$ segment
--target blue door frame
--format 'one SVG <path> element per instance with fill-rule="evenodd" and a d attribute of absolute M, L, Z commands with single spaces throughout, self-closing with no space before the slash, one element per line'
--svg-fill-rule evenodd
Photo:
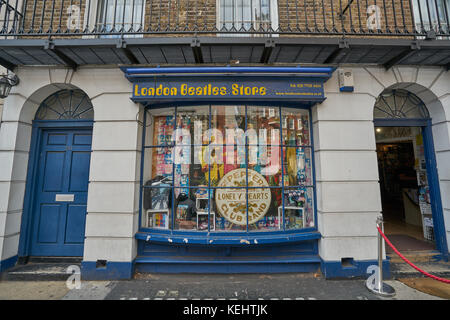
<path fill-rule="evenodd" d="M 36 192 L 35 192 L 38 181 L 39 163 L 39 154 L 42 147 L 42 139 L 44 131 L 52 129 L 67 130 L 78 130 L 82 129 L 87 130 L 92 130 L 93 124 L 93 120 L 45 120 L 35 120 L 33 123 L 29 157 L 27 174 L 27 178 L 24 201 L 21 228 L 21 234 L 19 244 L 18 257 L 25 257 L 31 255 L 31 250 L 33 231 L 33 207 L 36 201 Z"/>
<path fill-rule="evenodd" d="M 430 196 L 434 229 L 434 233 L 436 245 L 436 249 L 439 251 L 443 258 L 448 259 L 449 255 L 445 229 L 441 196 L 436 161 L 432 130 L 432 124 L 431 119 L 374 119 L 374 127 L 421 127 L 424 145 L 424 150 L 425 154 L 427 175 L 430 191 Z"/>

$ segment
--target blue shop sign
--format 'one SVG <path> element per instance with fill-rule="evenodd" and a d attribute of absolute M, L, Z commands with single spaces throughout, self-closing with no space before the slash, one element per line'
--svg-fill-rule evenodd
<path fill-rule="evenodd" d="M 329 68 L 239 68 L 234 67 L 230 68 L 192 68 L 160 68 L 122 68 L 126 76 L 132 83 L 132 101 L 151 104 L 175 101 L 223 101 L 232 100 L 265 101 L 320 102 L 325 100 L 323 84 L 331 75 L 333 69 Z"/>
<path fill-rule="evenodd" d="M 207 100 L 234 99 L 243 100 L 250 99 L 255 100 L 264 99 L 262 100 L 273 99 L 282 100 L 286 99 L 305 100 L 309 101 L 314 100 L 323 99 L 323 85 L 322 81 L 310 79 L 244 79 L 238 78 L 234 79 L 182 78 L 167 78 L 154 81 L 141 81 L 133 83 L 133 95 L 132 99 L 136 101 L 146 101 L 154 99 L 159 100 L 189 99 L 196 100 Z"/>

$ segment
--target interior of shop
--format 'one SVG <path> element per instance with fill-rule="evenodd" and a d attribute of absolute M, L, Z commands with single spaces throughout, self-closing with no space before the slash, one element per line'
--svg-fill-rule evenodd
<path fill-rule="evenodd" d="M 420 127 L 375 127 L 379 175 L 385 232 L 397 248 L 402 251 L 412 251 L 431 250 L 435 249 L 433 225 L 425 159 L 423 139 Z M 389 254 L 390 248 L 385 248 Z"/>

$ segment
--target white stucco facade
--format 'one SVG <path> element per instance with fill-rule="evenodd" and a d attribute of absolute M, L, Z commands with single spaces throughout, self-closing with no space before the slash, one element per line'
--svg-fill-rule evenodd
<path fill-rule="evenodd" d="M 381 211 L 377 157 L 373 120 L 373 108 L 376 99 L 384 89 L 397 87 L 409 90 L 424 101 L 432 117 L 434 142 L 448 245 L 450 232 L 448 202 L 450 196 L 448 192 L 449 158 L 449 116 L 450 74 L 441 68 L 395 67 L 386 72 L 383 68 L 369 67 L 364 68 L 354 67 L 344 68 L 353 71 L 355 90 L 351 93 L 340 93 L 335 73 L 325 86 L 327 100 L 314 107 L 315 123 L 314 127 L 316 159 L 316 174 L 318 193 L 318 226 L 323 238 L 320 242 L 320 256 L 326 260 L 340 260 L 346 256 L 359 260 L 373 259 L 377 249 L 377 231 L 375 227 L 376 218 Z"/>
<path fill-rule="evenodd" d="M 69 69 L 48 67 L 19 67 L 16 73 L 21 80 L 5 101 L 0 132 L 0 260 L 4 261 L 18 255 L 22 215 L 23 209 L 33 120 L 37 109 L 42 101 L 52 93 L 65 88 L 79 88 L 89 96 L 94 107 L 94 119 L 84 251 L 83 261 L 104 260 L 118 262 L 132 262 L 137 254 L 137 242 L 135 235 L 138 229 L 140 167 L 141 163 L 142 107 L 130 100 L 132 86 L 118 67 L 105 68 L 93 67 L 80 68 L 75 72 Z M 414 93 L 425 102 L 432 117 L 434 142 L 447 241 L 450 248 L 450 73 L 442 68 L 422 67 L 395 67 L 387 71 L 382 68 L 345 66 L 353 72 L 355 89 L 352 93 L 340 92 L 336 72 L 325 84 L 326 101 L 313 107 L 313 125 L 317 195 L 317 225 L 322 237 L 319 241 L 319 254 L 322 260 L 340 262 L 342 258 L 352 258 L 356 260 L 375 260 L 377 256 L 377 231 L 374 223 L 381 210 L 381 203 L 373 115 L 373 109 L 376 98 L 386 88 L 401 87 Z"/>

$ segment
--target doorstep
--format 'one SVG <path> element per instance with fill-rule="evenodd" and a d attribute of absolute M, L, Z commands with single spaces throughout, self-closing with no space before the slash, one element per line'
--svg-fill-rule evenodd
<path fill-rule="evenodd" d="M 73 272 L 66 272 L 70 266 L 76 266 L 80 269 L 81 262 L 81 258 L 32 258 L 28 263 L 16 265 L 16 266 L 1 273 L 0 280 L 7 281 L 66 281 Z"/>
<path fill-rule="evenodd" d="M 408 251 L 402 253 L 408 260 L 419 268 L 435 276 L 446 278 L 450 278 L 450 261 L 445 261 L 439 258 L 439 252 L 433 250 L 427 251 Z M 390 263 L 391 275 L 393 279 L 408 278 L 416 278 L 427 277 L 413 268 L 394 253 L 391 253 L 387 255 L 390 259 Z"/>

